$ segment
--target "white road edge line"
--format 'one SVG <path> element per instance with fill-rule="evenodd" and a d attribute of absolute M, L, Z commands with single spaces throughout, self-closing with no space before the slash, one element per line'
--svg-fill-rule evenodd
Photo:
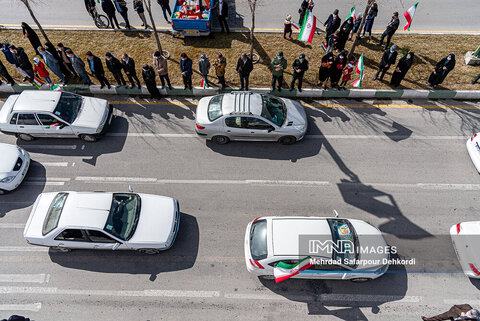
<path fill-rule="evenodd" d="M 38 312 L 41 308 L 42 304 L 40 303 L 35 303 L 31 304 L 0 304 L 0 311 L 27 311 Z"/>
<path fill-rule="evenodd" d="M 77 145 L 39 145 L 29 144 L 27 145 L 22 145 L 21 147 L 29 151 L 31 149 L 42 149 L 61 150 L 73 150 L 77 149 Z"/>
<path fill-rule="evenodd" d="M 68 162 L 39 162 L 37 161 L 32 163 L 32 166 L 38 166 L 55 167 L 68 167 Z"/>
<path fill-rule="evenodd" d="M 3 246 L 5 247 L 0 247 L 0 252 L 48 252 L 49 250 L 49 248 L 47 247 L 35 246 Z"/>
<path fill-rule="evenodd" d="M 47 274 L 0 274 L 0 283 L 38 283 L 42 284 L 47 282 L 48 279 L 49 281 L 49 275 Z"/>

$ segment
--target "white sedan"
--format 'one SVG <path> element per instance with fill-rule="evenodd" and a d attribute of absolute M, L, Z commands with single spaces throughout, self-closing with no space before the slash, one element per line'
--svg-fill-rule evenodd
<path fill-rule="evenodd" d="M 0 166 L 0 195 L 15 189 L 19 186 L 25 177 L 30 165 L 30 157 L 27 151 L 20 147 L 8 144 L 0 143 L 0 153 L 1 157 Z"/>
<path fill-rule="evenodd" d="M 72 249 L 135 250 L 147 254 L 155 254 L 162 250 L 169 249 L 174 243 L 179 227 L 180 213 L 178 200 L 171 198 L 157 195 L 128 193 L 88 192 L 67 192 L 41 193 L 34 204 L 24 230 L 24 236 L 28 243 L 36 245 L 48 246 L 60 251 L 68 251 Z"/>
<path fill-rule="evenodd" d="M 470 278 L 480 278 L 480 226 L 480 221 L 473 221 L 471 222 L 462 222 L 452 226 L 450 229 L 450 234 L 452 238 L 452 242 L 459 262 L 465 274 Z"/>
<path fill-rule="evenodd" d="M 475 167 L 480 174 L 480 136 L 479 134 L 475 134 L 467 140 L 466 145 L 467 150 L 472 161 Z"/>

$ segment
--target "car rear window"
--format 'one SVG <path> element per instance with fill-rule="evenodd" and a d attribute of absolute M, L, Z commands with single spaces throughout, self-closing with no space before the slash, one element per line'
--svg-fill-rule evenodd
<path fill-rule="evenodd" d="M 213 121 L 219 118 L 223 115 L 222 111 L 222 107 L 223 95 L 217 95 L 212 98 L 209 103 L 208 110 L 208 117 L 210 121 Z"/>
<path fill-rule="evenodd" d="M 42 234 L 45 235 L 49 233 L 57 227 L 60 217 L 62 211 L 66 200 L 68 196 L 68 193 L 58 193 L 53 200 L 48 210 L 44 223 L 42 230 Z"/>
<path fill-rule="evenodd" d="M 250 230 L 250 249 L 251 255 L 254 260 L 258 260 L 265 259 L 267 256 L 267 224 L 266 220 L 258 220 L 253 223 Z"/>

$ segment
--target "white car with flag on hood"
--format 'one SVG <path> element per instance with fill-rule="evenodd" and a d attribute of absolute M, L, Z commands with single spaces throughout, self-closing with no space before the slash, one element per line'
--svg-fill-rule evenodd
<path fill-rule="evenodd" d="M 1 157 L 0 166 L 0 195 L 17 188 L 21 183 L 25 177 L 30 165 L 30 158 L 29 153 L 22 148 L 15 145 L 0 143 L 0 153 Z"/>
<path fill-rule="evenodd" d="M 196 111 L 196 132 L 198 136 L 219 144 L 225 144 L 231 141 L 273 141 L 285 144 L 292 144 L 303 139 L 307 130 L 307 118 L 304 108 L 296 101 L 271 95 L 249 92 L 239 91 L 214 96 L 204 97 L 199 101 Z"/>
<path fill-rule="evenodd" d="M 126 193 L 96 192 L 80 192 L 66 191 L 45 193 L 40 194 L 34 204 L 24 230 L 24 236 L 29 244 L 47 246 L 60 251 L 67 251 L 75 249 L 134 250 L 147 254 L 155 254 L 162 250 L 168 249 L 173 245 L 179 228 L 180 214 L 178 199 L 163 196 L 130 192 Z"/>

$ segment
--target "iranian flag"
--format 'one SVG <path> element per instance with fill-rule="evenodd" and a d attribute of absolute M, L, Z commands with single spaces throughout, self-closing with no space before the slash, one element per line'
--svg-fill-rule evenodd
<path fill-rule="evenodd" d="M 321 46 L 324 51 L 327 52 L 327 47 L 325 43 L 325 42 L 322 41 Z"/>
<path fill-rule="evenodd" d="M 291 25 L 298 30 L 302 29 L 300 28 L 302 27 L 298 24 L 294 22 L 291 22 Z"/>
<path fill-rule="evenodd" d="M 417 3 L 408 9 L 404 14 L 405 17 L 407 21 L 407 23 L 404 28 L 404 32 L 406 30 L 410 30 L 410 28 L 415 12 L 418 5 L 418 1 Z"/>
<path fill-rule="evenodd" d="M 283 262 L 279 262 L 274 269 L 274 275 L 276 283 L 278 283 L 290 278 L 291 277 L 299 274 L 299 272 L 307 269 L 313 265 L 311 261 L 309 255 L 296 264 L 288 264 Z"/>
<path fill-rule="evenodd" d="M 202 78 L 201 85 L 202 88 L 205 89 L 207 84 L 206 83 L 204 78 Z"/>
<path fill-rule="evenodd" d="M 352 83 L 353 87 L 361 88 L 362 87 L 362 83 L 364 76 L 364 68 L 363 53 L 362 53 L 357 63 L 356 68 L 356 73 L 360 75 L 360 78 Z"/>
<path fill-rule="evenodd" d="M 347 20 L 351 17 L 353 17 L 354 20 L 356 20 L 355 10 L 355 6 L 353 7 L 352 7 L 349 14 L 346 19 Z"/>
<path fill-rule="evenodd" d="M 307 42 L 311 43 L 316 29 L 316 19 L 315 17 L 310 10 L 307 10 L 307 14 L 305 16 L 300 33 L 298 39 L 298 40 Z"/>
<path fill-rule="evenodd" d="M 33 84 L 38 88 L 40 88 L 41 87 L 43 83 L 39 77 L 35 76 L 34 75 Z"/>

